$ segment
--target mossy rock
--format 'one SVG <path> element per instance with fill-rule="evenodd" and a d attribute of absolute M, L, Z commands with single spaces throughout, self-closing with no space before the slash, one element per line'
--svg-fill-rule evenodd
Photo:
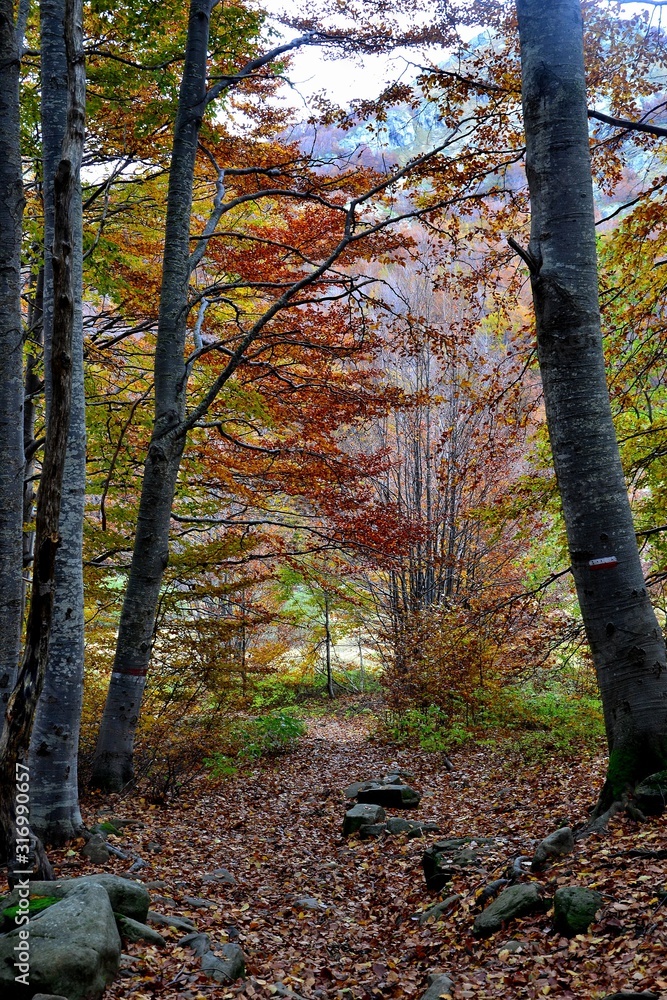
<path fill-rule="evenodd" d="M 554 896 L 554 916 L 553 921 L 555 930 L 567 937 L 585 933 L 595 918 L 596 912 L 603 906 L 603 897 L 599 892 L 585 887 L 577 886 L 568 886 L 557 889 Z"/>
<path fill-rule="evenodd" d="M 21 906 L 17 903 L 9 906 L 0 911 L 0 932 L 5 933 L 12 929 L 15 924 L 15 920 L 19 913 L 26 912 L 25 906 Z M 35 915 L 51 906 L 59 901 L 61 897 L 53 896 L 38 896 L 29 898 L 27 912 L 31 918 Z"/>
<path fill-rule="evenodd" d="M 648 776 L 635 788 L 634 795 L 635 803 L 639 810 L 646 815 L 660 815 L 664 812 L 667 801 L 667 769 Z"/>

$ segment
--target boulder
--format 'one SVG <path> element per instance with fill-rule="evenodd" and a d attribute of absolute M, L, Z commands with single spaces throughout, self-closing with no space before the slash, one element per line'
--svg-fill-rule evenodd
<path fill-rule="evenodd" d="M 192 949 L 200 960 L 201 969 L 217 982 L 224 983 L 232 982 L 245 975 L 245 958 L 242 950 L 239 945 L 231 943 L 221 945 L 212 945 L 207 934 L 195 933 L 187 936 L 179 941 L 179 946 L 186 946 Z"/>
<path fill-rule="evenodd" d="M 106 844 L 106 840 L 104 835 L 100 833 L 94 833 L 89 839 L 81 851 L 81 854 L 86 857 L 94 864 L 104 864 L 110 859 L 110 852 Z"/>
<path fill-rule="evenodd" d="M 190 919 L 182 917 L 170 916 L 159 914 L 154 911 L 148 911 L 147 918 L 149 922 L 161 926 L 172 927 L 179 930 L 191 932 L 195 930 L 195 925 Z"/>
<path fill-rule="evenodd" d="M 546 905 L 541 893 L 540 886 L 536 883 L 528 883 L 508 887 L 476 917 L 473 927 L 473 934 L 480 937 L 487 936 L 498 930 L 506 923 L 513 919 L 533 913 L 545 911 Z"/>
<path fill-rule="evenodd" d="M 437 921 L 447 914 L 461 898 L 459 894 L 452 894 L 440 902 L 434 905 L 417 915 L 419 924 L 423 925 L 432 921 Z"/>
<path fill-rule="evenodd" d="M 109 873 L 100 873 L 69 879 L 63 879 L 55 881 L 31 881 L 31 896 L 54 897 L 63 898 L 73 891 L 77 891 L 84 886 L 93 885 L 101 886 L 107 894 L 113 911 L 145 924 L 150 898 L 147 889 L 139 883 Z M 19 898 L 18 890 L 14 890 L 10 895 L 0 902 L 0 910 L 16 904 Z"/>
<path fill-rule="evenodd" d="M 375 824 L 364 825 L 360 827 L 358 832 L 360 839 L 366 839 L 379 838 L 388 831 L 385 823 L 373 823 Z"/>
<path fill-rule="evenodd" d="M 464 838 L 452 838 L 438 841 L 425 851 L 422 857 L 422 865 L 427 886 L 431 890 L 437 891 L 443 888 L 455 875 L 460 874 L 461 870 L 478 864 L 478 852 L 476 847 L 495 842 L 490 838 L 485 838 L 463 837 Z"/>
<path fill-rule="evenodd" d="M 442 997 L 451 997 L 454 986 L 453 982 L 449 976 L 443 973 L 431 973 L 428 977 L 429 987 L 422 995 L 420 1000 L 438 1000 Z"/>
<path fill-rule="evenodd" d="M 644 779 L 634 790 L 634 802 L 638 809 L 646 815 L 662 815 L 667 801 L 667 771 L 662 771 L 651 775 Z"/>
<path fill-rule="evenodd" d="M 381 787 L 384 783 L 384 779 L 380 778 L 375 778 L 362 781 L 357 781 L 352 783 L 344 789 L 344 794 L 346 798 L 355 800 L 360 790 L 377 787 Z"/>
<path fill-rule="evenodd" d="M 117 926 L 122 939 L 132 942 L 143 941 L 163 948 L 167 942 L 161 934 L 148 926 L 131 918 L 118 914 L 116 917 Z"/>
<path fill-rule="evenodd" d="M 4 1000 L 26 1000 L 38 992 L 65 996 L 69 1000 L 99 1000 L 108 984 L 114 979 L 120 964 L 121 943 L 108 894 L 102 886 L 90 883 L 67 892 L 62 899 L 38 914 L 27 923 L 0 936 L 0 993 Z M 21 951 L 16 951 L 28 931 L 29 959 L 26 968 L 28 984 L 20 979 L 21 967 L 14 964 Z"/>
<path fill-rule="evenodd" d="M 343 824 L 343 837 L 347 836 L 359 830 L 362 826 L 366 826 L 378 823 L 382 823 L 385 819 L 385 812 L 379 805 L 367 804 L 357 804 L 346 812 Z"/>
<path fill-rule="evenodd" d="M 411 821 L 405 819 L 401 817 L 392 817 L 385 823 L 388 834 L 396 834 L 409 833 L 417 827 L 421 830 L 420 825 Z"/>
<path fill-rule="evenodd" d="M 572 831 L 569 827 L 563 827 L 546 837 L 536 848 L 530 869 L 535 872 L 541 871 L 550 860 L 567 855 L 574 850 L 574 839 Z"/>
<path fill-rule="evenodd" d="M 419 792 L 405 784 L 386 784 L 377 787 L 360 789 L 357 795 L 357 802 L 362 803 L 368 803 L 377 805 L 387 808 L 410 809 L 418 807 L 421 797 Z"/>
<path fill-rule="evenodd" d="M 553 919 L 554 929 L 563 935 L 569 937 L 586 932 L 595 918 L 596 912 L 603 906 L 603 897 L 599 892 L 585 887 L 577 886 L 566 886 L 558 889 L 554 895 L 554 912 Z"/>

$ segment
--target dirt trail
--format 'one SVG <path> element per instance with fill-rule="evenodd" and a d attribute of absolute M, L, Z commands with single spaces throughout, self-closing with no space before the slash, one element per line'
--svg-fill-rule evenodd
<path fill-rule="evenodd" d="M 212 789 L 203 783 L 192 789 L 192 798 L 166 810 L 132 799 L 114 807 L 147 823 L 131 844 L 152 866 L 141 873 L 144 881 L 163 879 L 167 886 L 156 891 L 175 902 L 154 904 L 162 912 L 188 916 L 215 941 L 239 940 L 247 956 L 249 979 L 225 989 L 199 974 L 191 952 L 173 947 L 180 936 L 175 930 L 165 951 L 138 945 L 125 946 L 135 961 L 107 995 L 115 1000 L 161 996 L 167 1000 L 273 996 L 278 981 L 305 998 L 418 997 L 425 988 L 427 971 L 437 968 L 454 976 L 456 998 L 527 997 L 595 998 L 620 988 L 660 989 L 665 942 L 662 912 L 658 912 L 649 936 L 640 940 L 626 918 L 650 912 L 651 885 L 665 880 L 664 862 L 643 868 L 635 859 L 633 869 L 610 862 L 610 842 L 595 838 L 540 879 L 549 893 L 560 884 L 593 884 L 628 906 L 618 927 L 602 927 L 571 943 L 551 933 L 548 914 L 517 921 L 509 930 L 481 943 L 470 936 L 476 890 L 500 872 L 474 873 L 453 887 L 466 898 L 463 906 L 443 923 L 420 926 L 413 915 L 440 898 L 426 890 L 421 870 L 421 852 L 435 837 L 408 840 L 403 836 L 363 842 L 341 839 L 342 820 L 347 804 L 341 790 L 352 781 L 381 774 L 396 766 L 411 770 L 424 797 L 414 818 L 438 821 L 443 835 L 502 836 L 496 859 L 501 867 L 564 821 L 582 819 L 599 782 L 601 763 L 523 767 L 484 747 L 455 754 L 456 772 L 448 774 L 439 755 L 382 745 L 369 738 L 365 719 L 317 719 L 293 753 Z M 615 848 L 637 847 L 637 828 L 621 820 L 611 839 Z M 657 823 L 641 830 L 642 846 L 667 847 L 664 825 Z M 202 882 L 202 876 L 222 866 L 235 875 L 236 886 Z M 184 901 L 185 895 L 209 898 L 216 906 L 197 909 Z M 522 941 L 522 951 L 508 956 L 501 945 L 512 937 Z M 298 898 L 311 896 L 322 908 L 305 909 Z M 161 842 L 162 854 L 150 854 L 149 841 Z M 641 871 L 648 881 L 637 894 Z M 107 867 L 122 873 L 122 861 Z"/>

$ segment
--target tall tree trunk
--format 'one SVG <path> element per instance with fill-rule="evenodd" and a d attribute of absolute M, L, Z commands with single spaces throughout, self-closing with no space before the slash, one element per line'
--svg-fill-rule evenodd
<path fill-rule="evenodd" d="M 0 699 L 0 726 L 15 682 L 19 662 L 22 616 L 22 537 L 24 453 L 23 442 L 23 338 L 21 315 L 21 284 L 20 259 L 24 200 L 20 146 L 19 103 L 19 57 L 12 0 L 0 0 Z"/>
<path fill-rule="evenodd" d="M 11 855 L 14 836 L 14 786 L 16 765 L 23 762 L 27 752 L 34 715 L 46 668 L 55 585 L 55 565 L 59 536 L 60 503 L 69 425 L 72 374 L 71 341 L 74 318 L 74 289 L 72 255 L 74 223 L 73 218 L 84 137 L 85 76 L 82 42 L 82 14 L 80 0 L 67 0 L 66 29 L 67 33 L 69 102 L 66 135 L 55 179 L 55 216 L 53 258 L 54 284 L 54 312 L 51 356 L 52 395 L 37 503 L 33 579 L 24 653 L 16 684 L 8 703 L 4 730 L 0 742 L 0 854 Z"/>
<path fill-rule="evenodd" d="M 168 434 L 185 416 L 187 377 L 184 356 L 190 270 L 190 226 L 195 162 L 199 130 L 206 105 L 207 48 L 212 0 L 191 0 L 183 77 L 180 89 L 168 191 L 164 257 L 155 364 L 155 415 L 152 435 L 145 464 L 136 535 L 127 589 L 122 609 L 114 665 L 97 744 L 92 781 L 95 786 L 111 790 L 119 790 L 132 779 L 134 739 L 150 657 L 159 592 L 167 563 L 171 510 L 185 437 Z"/>
<path fill-rule="evenodd" d="M 529 262 L 537 326 L 538 352 L 552 452 L 563 507 L 573 574 L 602 698 L 610 755 L 607 778 L 598 807 L 600 811 L 626 794 L 642 777 L 667 767 L 667 677 L 665 645 L 646 590 L 613 423 L 606 381 L 600 324 L 593 201 L 584 70 L 582 18 L 579 0 L 517 0 L 520 36 L 527 163 L 532 212 Z"/>
<path fill-rule="evenodd" d="M 74 310 L 72 336 L 72 395 L 59 524 L 60 542 L 56 556 L 54 600 L 46 675 L 35 717 L 30 750 L 31 791 L 31 824 L 34 832 L 44 841 L 58 846 L 72 839 L 83 826 L 78 803 L 77 759 L 83 684 L 84 636 L 82 543 L 85 494 L 85 406 L 83 376 L 81 188 L 77 179 L 71 207 Z M 53 272 L 49 251 L 53 243 L 54 213 L 53 181 L 60 157 L 67 124 L 67 54 L 65 44 L 65 0 L 40 0 L 41 39 L 42 127 L 46 257 L 45 264 L 44 316 L 45 353 L 48 363 L 53 326 Z M 51 406 L 52 388 L 47 377 L 47 406 Z"/>

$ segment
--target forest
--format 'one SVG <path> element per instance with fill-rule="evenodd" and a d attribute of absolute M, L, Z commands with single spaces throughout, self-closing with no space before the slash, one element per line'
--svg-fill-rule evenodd
<path fill-rule="evenodd" d="M 127 0 L 0 0 L 0 894 L 0 992 L 4 1000 L 198 1000 L 241 997 L 334 998 L 657 998 L 666 993 L 667 833 L 667 388 L 662 277 L 667 263 L 667 12 L 664 0 L 411 0 L 398 8 L 383 1 Z"/>

